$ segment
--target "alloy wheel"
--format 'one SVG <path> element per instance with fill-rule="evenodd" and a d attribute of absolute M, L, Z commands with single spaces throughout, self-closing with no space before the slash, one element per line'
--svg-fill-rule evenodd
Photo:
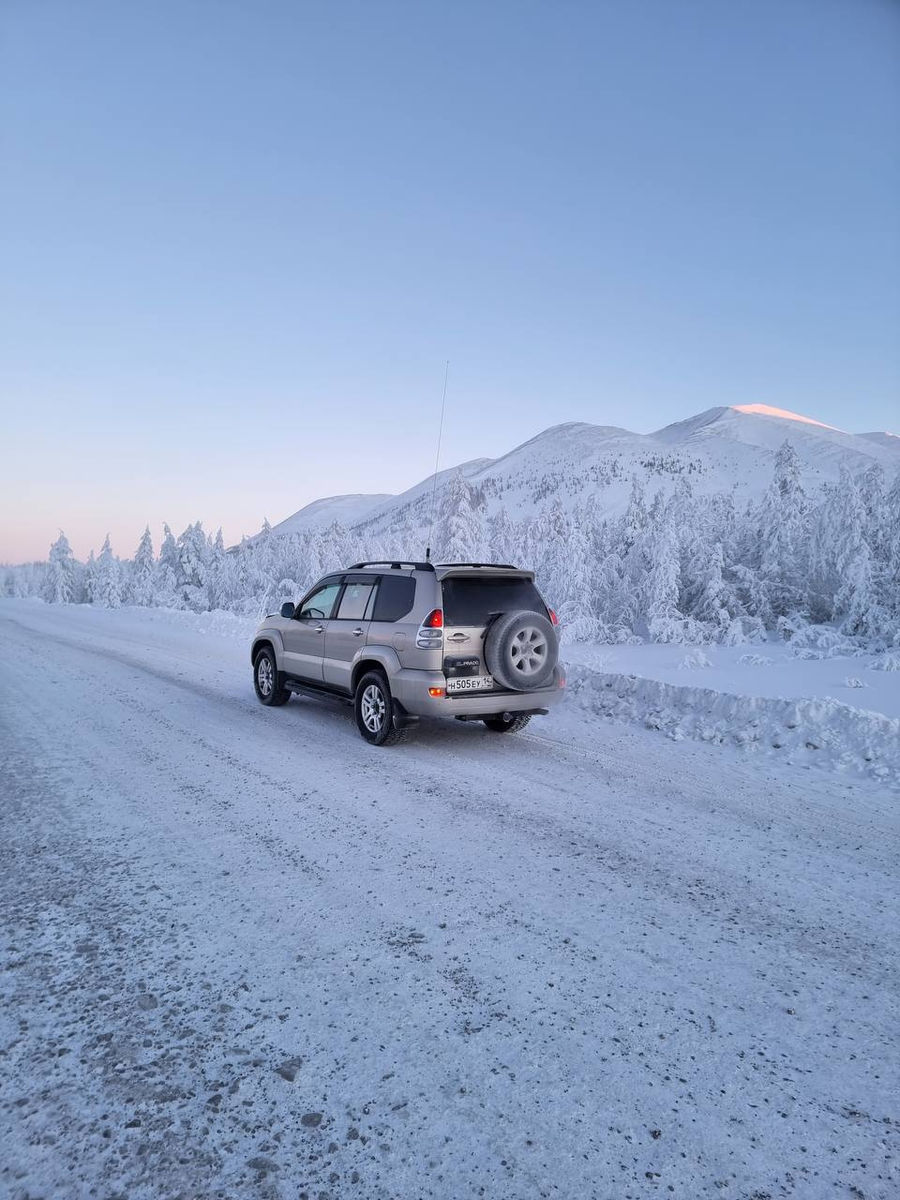
<path fill-rule="evenodd" d="M 383 727 L 386 709 L 385 698 L 380 688 L 374 684 L 370 684 L 364 690 L 361 698 L 360 709 L 363 722 L 367 730 L 373 734 L 379 733 Z"/>

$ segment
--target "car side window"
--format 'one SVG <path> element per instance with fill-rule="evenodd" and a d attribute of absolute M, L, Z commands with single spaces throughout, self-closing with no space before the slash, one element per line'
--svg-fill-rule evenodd
<path fill-rule="evenodd" d="M 381 580 L 374 606 L 373 620 L 385 622 L 395 622 L 406 616 L 413 607 L 415 595 L 415 581 L 412 577 L 385 575 Z"/>
<path fill-rule="evenodd" d="M 374 587 L 374 583 L 347 583 L 336 614 L 336 619 L 342 619 L 359 621 L 364 619 Z"/>
<path fill-rule="evenodd" d="M 341 586 L 339 581 L 325 585 L 314 592 L 303 602 L 302 606 L 295 615 L 295 619 L 326 619 L 330 617 Z"/>

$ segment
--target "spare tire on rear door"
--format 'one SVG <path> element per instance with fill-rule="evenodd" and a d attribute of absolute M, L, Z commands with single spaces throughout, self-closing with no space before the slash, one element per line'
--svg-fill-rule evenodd
<path fill-rule="evenodd" d="M 558 659 L 558 641 L 556 632 L 548 618 L 534 611 L 519 610 L 501 614 L 491 625 L 486 635 L 484 654 L 486 665 L 494 679 L 505 689 L 526 692 L 549 684 Z"/>

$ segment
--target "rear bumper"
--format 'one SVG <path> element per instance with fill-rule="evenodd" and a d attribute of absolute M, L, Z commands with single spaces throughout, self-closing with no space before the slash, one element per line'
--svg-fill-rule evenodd
<path fill-rule="evenodd" d="M 564 694 L 566 678 L 564 669 L 559 664 L 554 671 L 553 683 L 547 687 L 528 692 L 501 691 L 463 694 L 457 697 L 452 695 L 430 696 L 429 688 L 446 689 L 446 679 L 443 673 L 409 669 L 403 669 L 393 675 L 390 681 L 392 694 L 410 715 L 431 717 L 486 716 L 506 712 L 513 713 L 530 712 L 549 708 L 560 702 Z"/>

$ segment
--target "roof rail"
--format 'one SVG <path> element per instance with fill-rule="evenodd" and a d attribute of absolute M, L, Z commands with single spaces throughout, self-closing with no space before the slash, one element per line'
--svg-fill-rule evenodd
<path fill-rule="evenodd" d="M 420 562 L 408 560 L 375 560 L 377 561 L 361 562 L 353 565 L 347 570 L 356 570 L 368 567 L 381 566 L 385 566 L 394 569 L 401 569 L 405 567 L 417 570 L 434 571 L 434 565 L 429 562 Z"/>
<path fill-rule="evenodd" d="M 467 562 L 454 562 L 450 563 L 439 563 L 435 566 L 444 567 L 461 567 L 484 568 L 491 568 L 517 570 L 521 569 L 511 564 L 497 563 Z"/>

